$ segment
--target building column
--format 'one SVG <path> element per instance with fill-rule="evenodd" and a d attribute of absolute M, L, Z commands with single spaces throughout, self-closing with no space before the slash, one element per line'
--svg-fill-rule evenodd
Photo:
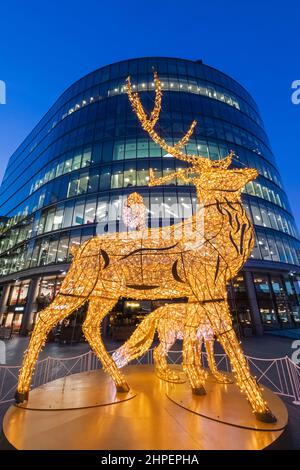
<path fill-rule="evenodd" d="M 7 285 L 4 285 L 0 302 L 0 316 L 4 313 L 5 313 L 7 305 L 7 302 L 10 290 L 10 284 L 5 284 Z"/>
<path fill-rule="evenodd" d="M 28 333 L 29 325 L 31 317 L 33 306 L 35 302 L 37 294 L 37 290 L 39 285 L 40 277 L 36 277 L 31 279 L 30 285 L 28 291 L 26 304 L 23 315 L 20 333 L 21 336 L 26 336 Z"/>
<path fill-rule="evenodd" d="M 255 288 L 253 280 L 252 273 L 249 271 L 244 271 L 244 275 L 245 281 L 250 307 L 251 316 L 255 331 L 255 332 L 258 336 L 262 336 L 264 331 L 261 319 L 261 317 L 257 300 Z"/>

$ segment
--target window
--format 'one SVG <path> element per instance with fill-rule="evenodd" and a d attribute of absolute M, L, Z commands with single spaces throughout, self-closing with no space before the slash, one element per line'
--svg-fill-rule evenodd
<path fill-rule="evenodd" d="M 137 186 L 147 186 L 149 181 L 149 170 L 143 162 L 138 162 L 137 169 Z"/>
<path fill-rule="evenodd" d="M 90 224 L 95 222 L 96 210 L 96 197 L 94 197 L 92 198 L 87 200 L 85 208 L 84 217 L 84 224 Z"/>
<path fill-rule="evenodd" d="M 205 141 L 198 140 L 197 145 L 197 151 L 198 155 L 200 155 L 204 157 L 208 157 L 209 156 L 207 144 Z"/>
<path fill-rule="evenodd" d="M 57 234 L 56 236 L 50 237 L 48 254 L 47 263 L 47 264 L 51 264 L 55 263 L 57 254 L 57 252 L 59 237 Z"/>
<path fill-rule="evenodd" d="M 83 153 L 82 162 L 82 167 L 89 166 L 91 162 L 91 157 L 92 155 L 91 148 L 86 148 Z"/>
<path fill-rule="evenodd" d="M 159 145 L 151 141 L 149 143 L 149 151 L 150 157 L 161 157 L 162 155 L 162 151 L 163 151 Z"/>
<path fill-rule="evenodd" d="M 79 230 L 75 230 L 71 232 L 70 242 L 69 244 L 68 259 L 70 259 L 72 254 L 72 250 L 73 248 L 77 248 L 80 246 L 81 236 L 81 231 Z"/>
<path fill-rule="evenodd" d="M 100 197 L 98 200 L 98 204 L 96 214 L 96 218 L 97 222 L 99 222 L 103 223 L 107 222 L 108 208 L 108 203 L 106 198 Z"/>
<path fill-rule="evenodd" d="M 253 218 L 253 223 L 258 225 L 262 225 L 262 221 L 261 214 L 259 208 L 255 203 L 251 203 L 251 207 Z"/>
<path fill-rule="evenodd" d="M 77 194 L 82 194 L 86 193 L 88 186 L 89 178 L 89 174 L 86 172 L 85 172 L 79 176 Z"/>
<path fill-rule="evenodd" d="M 30 267 L 32 267 L 37 266 L 39 250 L 40 250 L 41 240 L 36 240 L 34 246 L 31 259 Z"/>
<path fill-rule="evenodd" d="M 136 173 L 135 166 L 133 169 L 132 165 L 130 168 L 125 168 L 124 173 L 124 187 L 128 187 L 135 186 L 136 184 Z"/>
<path fill-rule="evenodd" d="M 72 177 L 68 185 L 67 196 L 67 197 L 71 197 L 77 195 L 78 181 L 78 176 L 73 176 L 75 177 Z"/>
<path fill-rule="evenodd" d="M 52 230 L 56 230 L 61 228 L 63 219 L 64 207 L 63 205 L 62 205 L 57 206 L 57 207 L 55 215 L 54 214 L 53 226 Z"/>
<path fill-rule="evenodd" d="M 285 252 L 284 246 L 282 240 L 278 237 L 276 237 L 276 243 L 279 255 L 279 257 L 280 261 L 285 263 L 287 262 L 287 258 Z"/>
<path fill-rule="evenodd" d="M 148 141 L 149 140 L 143 140 L 141 139 L 137 141 L 137 158 L 146 158 L 149 156 Z"/>
<path fill-rule="evenodd" d="M 271 227 L 271 223 L 268 215 L 268 212 L 265 208 L 264 210 L 260 204 L 261 210 L 262 224 L 263 226 L 267 227 Z"/>
<path fill-rule="evenodd" d="M 114 160 L 122 160 L 124 159 L 124 155 L 125 145 L 123 141 L 119 142 L 115 142 L 114 146 L 113 159 Z"/>
<path fill-rule="evenodd" d="M 270 234 L 268 234 L 268 243 L 270 251 L 270 255 L 271 255 L 273 261 L 280 261 L 279 256 L 279 255 L 274 237 Z"/>
<path fill-rule="evenodd" d="M 24 281 L 20 283 L 16 283 L 11 289 L 8 304 L 11 305 L 22 305 L 26 304 L 30 281 Z"/>
<path fill-rule="evenodd" d="M 55 208 L 51 208 L 48 212 L 45 226 L 45 230 L 43 231 L 47 232 L 52 230 L 53 222 L 54 222 Z"/>
<path fill-rule="evenodd" d="M 110 167 L 103 167 L 101 172 L 100 179 L 100 188 L 98 189 L 102 190 L 109 189 L 110 187 L 111 180 L 111 176 Z"/>
<path fill-rule="evenodd" d="M 92 163 L 99 163 L 101 161 L 102 145 L 103 144 L 96 144 L 95 146 L 94 144 L 92 155 Z"/>
<path fill-rule="evenodd" d="M 112 174 L 111 179 L 111 188 L 122 188 L 123 186 L 123 169 L 120 167 L 115 167 Z M 124 176 L 125 178 L 125 173 Z"/>
<path fill-rule="evenodd" d="M 37 264 L 38 266 L 42 266 L 47 264 L 47 260 L 49 248 L 49 242 L 48 238 L 46 238 L 41 241 L 40 250 L 38 255 Z"/>
<path fill-rule="evenodd" d="M 81 199 L 76 201 L 74 211 L 72 225 L 82 225 L 84 222 L 84 199 Z"/>
<path fill-rule="evenodd" d="M 128 140 L 126 141 L 125 150 L 125 159 L 129 159 L 136 158 L 136 140 Z"/>
<path fill-rule="evenodd" d="M 90 170 L 90 171 L 88 183 L 88 192 L 94 192 L 98 191 L 99 175 L 99 171 L 98 169 L 97 169 Z"/>
<path fill-rule="evenodd" d="M 65 262 L 67 261 L 67 257 L 69 241 L 69 234 L 62 234 L 60 238 L 57 250 L 57 262 Z"/>
<path fill-rule="evenodd" d="M 272 324 L 277 324 L 277 318 L 274 307 L 272 299 L 270 286 L 269 279 L 267 275 L 259 274 L 254 274 L 254 283 L 256 291 L 258 303 L 262 319 L 262 322 L 266 325 L 272 326 Z"/>
<path fill-rule="evenodd" d="M 64 215 L 62 223 L 63 228 L 64 227 L 68 227 L 72 225 L 73 214 L 74 208 L 74 201 L 67 201 L 65 205 Z"/>
<path fill-rule="evenodd" d="M 64 174 L 72 171 L 72 158 L 67 158 L 69 159 L 66 159 L 64 163 L 64 167 L 63 172 Z"/>
<path fill-rule="evenodd" d="M 219 149 L 217 145 L 215 144 L 209 143 L 209 149 L 210 159 L 214 160 L 218 160 L 220 158 L 219 155 Z"/>
<path fill-rule="evenodd" d="M 82 158 L 81 152 L 79 152 L 77 151 L 74 156 L 72 166 L 72 171 L 80 169 L 81 165 L 81 156 Z"/>
<path fill-rule="evenodd" d="M 255 195 L 261 198 L 263 198 L 264 197 L 262 193 L 261 185 L 259 183 L 255 182 L 253 182 L 254 189 L 255 193 Z"/>
<path fill-rule="evenodd" d="M 268 244 L 266 237 L 263 234 L 259 233 L 257 237 L 258 241 L 258 242 L 262 256 L 263 259 L 266 260 L 271 260 L 270 250 Z"/>
<path fill-rule="evenodd" d="M 103 144 L 102 159 L 105 162 L 109 162 L 112 160 L 113 146 L 113 142 L 106 142 Z"/>
<path fill-rule="evenodd" d="M 58 291 L 61 285 L 62 279 L 63 278 L 53 277 L 45 277 L 41 279 L 39 288 L 39 292 L 37 297 L 36 300 L 38 307 L 38 311 L 46 307 L 51 303 Z"/>
<path fill-rule="evenodd" d="M 63 159 L 60 159 L 58 163 L 57 162 L 55 177 L 61 176 L 63 173 L 64 163 Z"/>

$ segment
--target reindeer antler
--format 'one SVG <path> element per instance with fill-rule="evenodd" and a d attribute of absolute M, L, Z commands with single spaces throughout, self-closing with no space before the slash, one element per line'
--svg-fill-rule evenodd
<path fill-rule="evenodd" d="M 156 178 L 152 169 L 151 167 L 149 170 L 149 186 L 156 186 L 165 184 L 177 177 L 190 184 L 191 180 L 188 175 L 193 173 L 195 171 L 194 170 L 191 166 L 190 168 L 186 168 L 180 169 L 172 173 L 162 177 Z"/>
<path fill-rule="evenodd" d="M 139 120 L 144 130 L 149 134 L 153 141 L 159 145 L 170 154 L 179 159 L 192 163 L 195 159 L 199 160 L 199 158 L 207 159 L 193 155 L 188 156 L 179 150 L 186 145 L 192 134 L 197 123 L 194 119 L 186 133 L 174 146 L 170 146 L 164 139 L 160 137 L 154 129 L 159 117 L 161 109 L 161 101 L 162 97 L 161 84 L 156 71 L 154 73 L 155 95 L 155 103 L 149 119 L 140 100 L 138 93 L 132 91 L 131 79 L 129 75 L 126 82 L 127 93 L 133 109 Z"/>
<path fill-rule="evenodd" d="M 139 120 L 143 129 L 149 134 L 153 141 L 174 157 L 192 164 L 197 162 L 197 165 L 203 166 L 203 169 L 212 167 L 221 168 L 227 168 L 230 164 L 234 153 L 232 152 L 224 159 L 220 161 L 211 161 L 207 158 L 192 154 L 187 155 L 179 149 L 185 146 L 193 134 L 197 121 L 194 119 L 185 135 L 173 146 L 169 145 L 166 140 L 159 136 L 154 128 L 159 118 L 161 110 L 162 93 L 161 84 L 156 71 L 154 71 L 155 97 L 154 107 L 149 118 L 141 102 L 138 92 L 132 92 L 131 78 L 129 75 L 126 81 L 126 88 L 129 99 L 133 109 Z"/>

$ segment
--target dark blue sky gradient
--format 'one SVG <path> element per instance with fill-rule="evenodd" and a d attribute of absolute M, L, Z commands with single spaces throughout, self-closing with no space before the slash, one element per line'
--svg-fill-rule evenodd
<path fill-rule="evenodd" d="M 85 74 L 105 64 L 128 58 L 152 55 L 181 57 L 194 60 L 202 58 L 204 62 L 226 72 L 246 87 L 258 103 L 299 228 L 300 226 L 300 154 L 299 146 L 300 105 L 293 105 L 291 101 L 291 82 L 300 78 L 300 59 L 299 54 L 300 32 L 300 2 L 295 0 L 282 2 L 264 1 L 204 0 L 154 0 L 148 1 L 54 0 L 50 2 L 6 0 L 0 7 L 0 78 L 7 83 L 7 105 L 0 105 L 0 175 L 1 179 L 9 157 L 56 99 L 70 84 Z"/>

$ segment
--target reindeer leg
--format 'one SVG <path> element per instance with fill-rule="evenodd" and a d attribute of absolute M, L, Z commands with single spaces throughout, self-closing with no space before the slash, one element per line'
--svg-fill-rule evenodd
<path fill-rule="evenodd" d="M 232 379 L 227 375 L 219 371 L 216 364 L 214 352 L 214 339 L 205 339 L 205 348 L 207 353 L 207 357 L 208 365 L 210 370 L 217 382 L 226 384 L 227 383 L 232 383 Z"/>
<path fill-rule="evenodd" d="M 158 332 L 160 343 L 155 349 L 153 353 L 154 361 L 156 369 L 157 375 L 162 379 L 166 381 L 178 383 L 180 382 L 180 376 L 173 370 L 169 366 L 167 359 L 168 352 L 176 340 L 176 332 L 172 330 L 168 330 L 167 325 L 163 319 L 159 321 L 157 330 Z"/>
<path fill-rule="evenodd" d="M 260 387 L 251 373 L 247 362 L 233 328 L 229 312 L 229 308 L 226 301 L 221 304 L 212 305 L 213 310 L 210 314 L 209 317 L 214 326 L 218 341 L 220 342 L 230 361 L 237 385 L 241 391 L 241 392 L 245 394 L 252 408 L 254 413 L 258 420 L 269 423 L 276 422 L 276 417 L 272 414 L 265 401 L 262 395 Z"/>
<path fill-rule="evenodd" d="M 111 299 L 91 297 L 89 303 L 87 315 L 83 327 L 84 334 L 91 347 L 96 354 L 104 369 L 110 376 L 115 383 L 117 392 L 128 392 L 129 388 L 122 374 L 121 374 L 112 358 L 107 351 L 104 344 L 100 333 L 100 329 L 102 320 L 110 311 L 117 301 L 117 299 Z"/>
<path fill-rule="evenodd" d="M 53 327 L 61 320 L 69 316 L 72 312 L 80 307 L 86 300 L 85 298 L 77 297 L 70 297 L 58 294 L 50 306 L 41 311 L 38 319 L 33 330 L 29 344 L 19 375 L 17 390 L 15 394 L 15 399 L 18 404 L 28 400 L 31 379 L 34 367 L 40 351 L 46 340 L 47 336 Z"/>
<path fill-rule="evenodd" d="M 192 388 L 192 392 L 197 395 L 204 395 L 206 392 L 204 386 L 207 377 L 207 373 L 204 369 L 201 363 L 201 354 L 198 352 L 201 351 L 202 339 L 197 336 L 199 321 L 199 312 L 200 306 L 197 304 L 188 305 L 187 310 L 188 313 L 185 324 L 183 346 L 183 368 L 188 377 Z"/>

